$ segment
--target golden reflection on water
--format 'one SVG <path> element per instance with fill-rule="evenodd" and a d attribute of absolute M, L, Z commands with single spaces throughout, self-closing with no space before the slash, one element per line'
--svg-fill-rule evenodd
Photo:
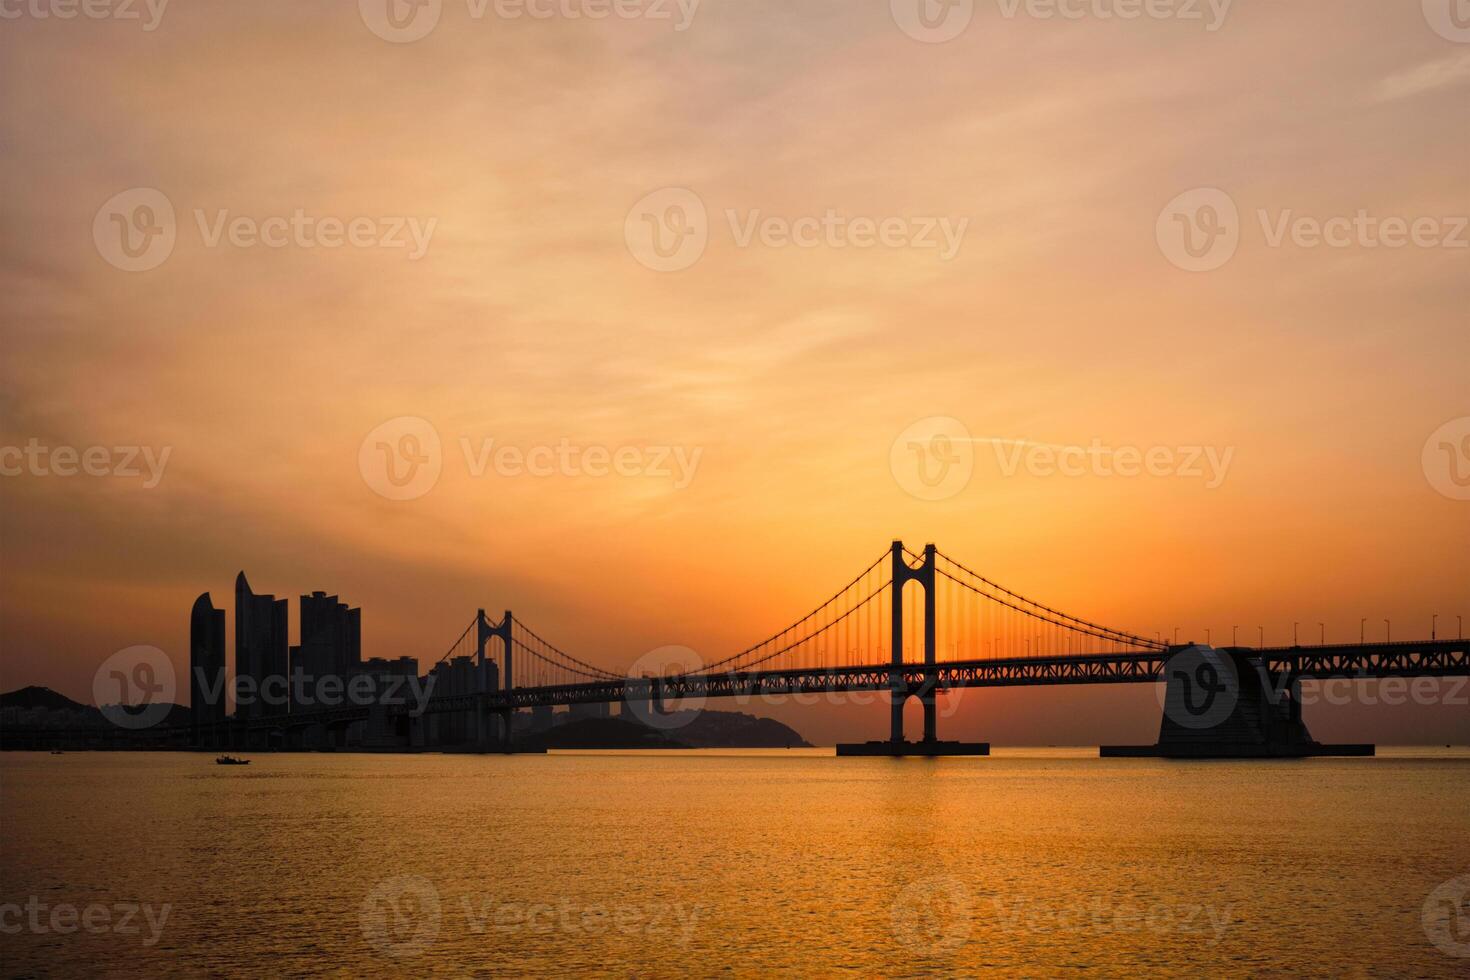
<path fill-rule="evenodd" d="M 998 750 L 990 759 L 900 760 L 831 758 L 830 750 L 670 753 L 569 753 L 538 757 L 256 755 L 250 768 L 217 768 L 210 757 L 181 754 L 0 754 L 0 902 L 18 905 L 3 918 L 4 973 L 284 975 L 329 972 L 361 974 L 783 974 L 934 975 L 951 973 L 1249 975 L 1271 973 L 1467 975 L 1470 938 L 1430 893 L 1470 871 L 1470 751 L 1386 749 L 1380 759 L 1228 764 L 1097 759 L 1095 749 Z M 57 933 L 48 917 L 66 905 L 79 910 L 76 931 Z M 133 932 L 117 927 L 129 907 Z"/>

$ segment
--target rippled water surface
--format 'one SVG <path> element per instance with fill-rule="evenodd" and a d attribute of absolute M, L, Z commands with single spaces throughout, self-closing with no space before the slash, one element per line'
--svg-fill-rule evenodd
<path fill-rule="evenodd" d="M 1377 759 L 1255 763 L 1187 763 L 1096 759 L 1095 750 L 998 751 L 992 759 L 912 760 L 837 759 L 819 751 L 495 757 L 435 756 L 259 755 L 248 768 L 217 767 L 209 757 L 181 754 L 0 754 L 0 891 L 5 975 L 568 974 L 850 973 L 857 976 L 963 972 L 1233 975 L 1280 973 L 1467 976 L 1470 916 L 1454 879 L 1470 874 L 1470 753 L 1445 750 L 1389 750 Z"/>

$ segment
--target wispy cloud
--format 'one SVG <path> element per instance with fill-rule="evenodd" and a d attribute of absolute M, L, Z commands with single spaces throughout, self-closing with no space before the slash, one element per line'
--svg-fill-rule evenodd
<path fill-rule="evenodd" d="M 1470 83 L 1470 52 L 1465 52 L 1452 57 L 1423 64 L 1402 72 L 1396 73 L 1382 80 L 1376 88 L 1374 101 L 1380 103 L 1395 101 L 1414 97 L 1447 87 Z"/>

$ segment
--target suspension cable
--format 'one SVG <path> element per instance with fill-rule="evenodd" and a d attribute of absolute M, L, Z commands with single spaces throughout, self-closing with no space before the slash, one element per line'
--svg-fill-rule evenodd
<path fill-rule="evenodd" d="M 1134 643 L 1145 647 L 1163 649 L 1165 645 L 1157 641 L 1150 641 L 1143 637 L 1088 621 L 1032 600 L 992 581 L 943 553 L 937 553 L 939 557 L 965 572 L 986 585 L 1012 598 L 1064 620 L 1077 624 L 1090 630 L 1111 634 L 1113 639 L 1124 642 Z M 1028 615 L 1036 615 L 1030 611 L 1016 607 L 996 597 L 986 596 Z M 1035 617 L 1066 627 L 1067 623 L 1040 616 Z M 985 594 L 972 588 L 978 594 Z M 958 582 L 953 576 L 948 576 Z"/>

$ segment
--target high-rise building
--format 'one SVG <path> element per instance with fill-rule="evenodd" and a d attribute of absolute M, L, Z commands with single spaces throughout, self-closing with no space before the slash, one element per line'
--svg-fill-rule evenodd
<path fill-rule="evenodd" d="M 275 702 L 288 694 L 288 602 L 272 595 L 254 595 L 242 570 L 236 581 L 235 642 L 235 663 L 237 679 L 243 679 L 236 715 L 243 718 L 252 718 L 285 712 L 286 704 Z"/>
<path fill-rule="evenodd" d="M 210 595 L 206 592 L 198 597 L 192 608 L 190 623 L 190 713 L 195 744 L 207 740 L 211 729 L 223 724 L 226 715 L 225 636 L 225 611 L 213 607 Z"/>
<path fill-rule="evenodd" d="M 300 597 L 300 645 L 292 648 L 291 664 L 293 698 L 299 693 L 304 685 L 307 691 L 316 691 L 323 678 L 330 676 L 337 679 L 336 686 L 342 689 L 361 668 L 361 609 L 350 608 L 335 596 L 317 591 Z"/>
<path fill-rule="evenodd" d="M 499 678 L 497 664 L 488 660 L 478 666 L 473 657 L 463 656 L 436 663 L 422 683 L 431 700 L 498 689 Z M 426 716 L 426 732 L 428 744 L 441 746 L 467 744 L 477 736 L 475 712 L 470 708 L 463 711 L 439 712 Z"/>

